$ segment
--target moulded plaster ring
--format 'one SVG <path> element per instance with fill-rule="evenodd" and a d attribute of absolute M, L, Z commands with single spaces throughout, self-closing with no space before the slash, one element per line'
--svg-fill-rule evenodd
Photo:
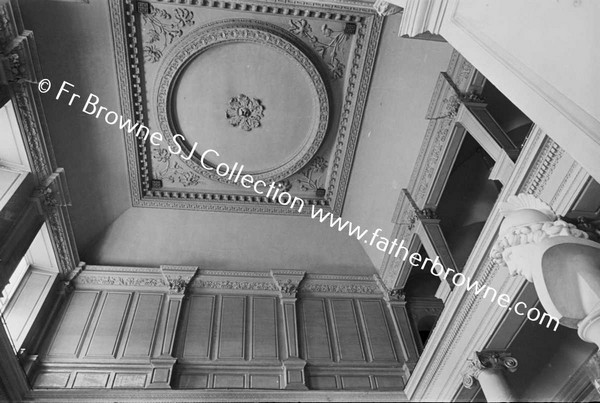
<path fill-rule="evenodd" d="M 292 43 L 294 39 L 281 28 L 266 23 L 249 20 L 227 20 L 205 26 L 187 35 L 180 45 L 172 50 L 167 56 L 159 71 L 156 96 L 157 102 L 157 117 L 161 131 L 169 145 L 176 148 L 174 137 L 175 133 L 187 134 L 178 132 L 174 117 L 173 102 L 174 90 L 180 77 L 186 66 L 209 49 L 219 46 L 236 43 L 247 43 L 267 46 L 291 59 L 307 76 L 315 101 L 312 108 L 312 120 L 308 133 L 298 151 L 287 157 L 284 163 L 264 171 L 243 171 L 258 180 L 278 181 L 290 176 L 304 167 L 315 155 L 322 143 L 327 132 L 330 109 L 327 89 L 324 81 L 317 68 L 309 58 L 299 47 Z M 241 184 L 218 175 L 212 170 L 205 169 L 200 163 L 200 156 L 203 151 L 200 144 L 191 159 L 182 161 L 199 174 L 212 180 L 224 183 Z M 177 143 L 183 148 L 182 155 L 189 155 L 193 145 L 186 141 Z M 205 164 L 215 168 L 216 164 L 205 160 Z M 242 165 L 244 161 L 236 161 Z"/>

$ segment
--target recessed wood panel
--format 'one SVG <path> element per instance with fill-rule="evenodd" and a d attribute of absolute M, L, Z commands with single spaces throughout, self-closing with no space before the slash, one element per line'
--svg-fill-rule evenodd
<path fill-rule="evenodd" d="M 327 327 L 325 304 L 324 299 L 306 299 L 302 301 L 302 318 L 304 323 L 305 335 L 305 339 L 307 350 L 307 359 L 331 359 L 331 352 Z"/>
<path fill-rule="evenodd" d="M 377 384 L 378 390 L 404 390 L 404 382 L 401 376 L 381 376 L 379 375 L 375 377 Z"/>
<path fill-rule="evenodd" d="M 280 377 L 275 375 L 250 375 L 250 388 L 261 389 L 280 389 Z"/>
<path fill-rule="evenodd" d="M 94 302 L 98 294 L 97 292 L 81 291 L 74 291 L 70 299 L 52 344 L 49 350 L 49 355 L 75 355 L 93 307 Z"/>
<path fill-rule="evenodd" d="M 109 292 L 106 296 L 101 308 L 100 315 L 93 331 L 91 340 L 86 356 L 109 356 L 114 357 L 117 344 L 130 297 L 131 293 L 123 293 Z"/>
<path fill-rule="evenodd" d="M 146 381 L 147 374 L 123 373 L 116 373 L 113 383 L 113 388 L 144 388 Z"/>
<path fill-rule="evenodd" d="M 178 388 L 183 389 L 204 389 L 208 387 L 208 383 L 209 375 L 207 374 L 180 374 L 178 382 Z"/>
<path fill-rule="evenodd" d="M 70 377 L 70 372 L 50 372 L 48 373 L 41 373 L 37 376 L 35 380 L 34 387 L 39 389 L 50 388 L 66 388 L 67 384 Z"/>
<path fill-rule="evenodd" d="M 368 336 L 368 340 L 373 356 L 373 361 L 381 360 L 385 361 L 396 360 L 391 337 L 381 302 L 379 301 L 362 301 L 360 302 Z"/>
<path fill-rule="evenodd" d="M 162 299 L 162 295 L 158 294 L 140 294 L 135 310 L 132 324 L 129 333 L 126 346 L 123 357 L 149 356 L 152 341 Z"/>
<path fill-rule="evenodd" d="M 331 301 L 337 337 L 339 352 L 340 350 L 340 361 L 353 361 L 364 360 L 364 356 L 360 339 L 357 320 L 352 299 L 340 299 Z"/>
<path fill-rule="evenodd" d="M 316 390 L 333 390 L 337 389 L 337 385 L 335 376 L 312 376 L 308 379 L 310 379 L 310 388 Z"/>
<path fill-rule="evenodd" d="M 231 375 L 225 374 L 214 374 L 214 388 L 223 388 L 227 389 L 234 388 L 244 388 L 244 380 L 245 376 L 240 374 Z"/>
<path fill-rule="evenodd" d="M 341 376 L 342 388 L 348 390 L 368 390 L 372 389 L 370 381 L 369 376 L 349 376 L 345 375 Z"/>
<path fill-rule="evenodd" d="M 73 388 L 105 388 L 107 384 L 109 376 L 109 373 L 84 372 L 80 372 L 76 374 L 73 386 Z"/>
<path fill-rule="evenodd" d="M 277 345 L 276 298 L 254 298 L 253 303 L 254 307 L 253 312 L 253 358 L 277 358 Z"/>
<path fill-rule="evenodd" d="M 201 296 L 195 295 L 190 297 L 189 304 L 188 316 L 183 353 L 183 357 L 194 357 L 209 358 L 210 350 L 215 296 Z"/>
<path fill-rule="evenodd" d="M 219 358 L 244 358 L 244 340 L 245 324 L 246 298 L 242 296 L 223 296 L 222 301 L 220 322 L 219 343 Z"/>

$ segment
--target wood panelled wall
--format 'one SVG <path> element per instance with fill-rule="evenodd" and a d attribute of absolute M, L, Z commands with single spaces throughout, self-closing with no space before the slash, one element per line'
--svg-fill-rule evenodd
<path fill-rule="evenodd" d="M 296 306 L 297 328 L 287 329 L 281 298 L 276 288 L 256 291 L 212 288 L 191 288 L 185 298 L 174 299 L 167 287 L 152 287 L 142 281 L 141 286 L 131 287 L 124 281 L 113 279 L 103 286 L 84 281 L 70 295 L 43 348 L 33 382 L 35 388 L 142 388 L 155 387 L 162 382 L 173 388 L 243 388 L 278 389 L 285 387 L 284 368 L 289 344 L 297 345 L 300 360 L 306 361 L 304 376 L 306 386 L 310 389 L 403 390 L 405 376 L 403 347 L 389 310 L 380 293 L 330 293 L 299 292 Z"/>
<path fill-rule="evenodd" d="M 182 317 L 181 336 L 177 347 L 178 367 L 175 384 L 180 388 L 280 388 L 282 349 L 286 342 L 280 305 L 278 297 L 261 295 L 204 294 L 190 296 Z M 299 335 L 301 357 L 307 361 L 307 386 L 311 389 L 403 389 L 402 366 L 404 359 L 399 350 L 399 345 L 382 299 L 371 298 L 310 296 L 299 298 Z"/>

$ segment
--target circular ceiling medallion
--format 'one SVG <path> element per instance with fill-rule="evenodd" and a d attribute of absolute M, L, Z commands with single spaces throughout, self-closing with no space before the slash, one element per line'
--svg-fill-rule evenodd
<path fill-rule="evenodd" d="M 212 148 L 220 154 L 215 160 L 204 159 L 205 165 L 215 167 L 220 163 L 244 165 L 243 172 L 262 180 L 277 181 L 288 177 L 306 165 L 318 150 L 326 134 L 330 109 L 326 86 L 317 68 L 302 50 L 294 44 L 294 37 L 281 28 L 263 22 L 248 20 L 228 20 L 203 27 L 189 34 L 169 55 L 159 71 L 157 93 L 158 121 L 167 141 L 174 146 L 174 134 L 182 134 L 185 138 L 182 155 L 187 156 L 194 149 L 192 158 L 185 162 L 198 173 L 219 182 L 234 183 L 201 166 L 200 159 L 203 152 Z"/>

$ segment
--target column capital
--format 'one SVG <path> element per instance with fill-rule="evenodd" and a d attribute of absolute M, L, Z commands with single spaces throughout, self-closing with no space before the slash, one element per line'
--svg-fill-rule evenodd
<path fill-rule="evenodd" d="M 304 279 L 305 273 L 304 271 L 286 270 L 271 270 L 271 275 L 275 282 L 280 293 L 282 298 L 296 298 L 299 288 L 300 283 Z"/>
<path fill-rule="evenodd" d="M 472 358 L 466 360 L 468 361 L 467 369 L 463 375 L 463 386 L 469 389 L 474 385 L 474 382 L 482 372 L 490 370 L 501 370 L 505 369 L 511 372 L 515 372 L 519 362 L 509 353 L 505 351 L 484 350 L 479 352 L 475 352 Z"/>
<path fill-rule="evenodd" d="M 160 268 L 163 275 L 169 288 L 169 294 L 185 294 L 188 285 L 198 270 L 198 266 L 179 266 L 161 265 Z"/>

